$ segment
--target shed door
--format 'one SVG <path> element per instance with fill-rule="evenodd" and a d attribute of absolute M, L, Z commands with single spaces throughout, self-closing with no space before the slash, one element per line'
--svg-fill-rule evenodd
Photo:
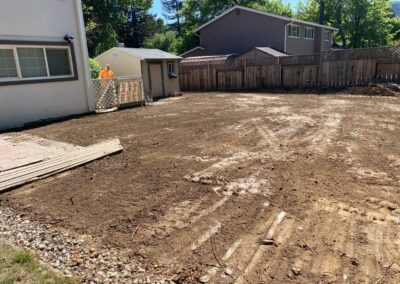
<path fill-rule="evenodd" d="M 163 97 L 164 96 L 162 72 L 162 65 L 158 63 L 156 64 L 149 64 L 149 69 L 151 92 L 153 98 Z"/>

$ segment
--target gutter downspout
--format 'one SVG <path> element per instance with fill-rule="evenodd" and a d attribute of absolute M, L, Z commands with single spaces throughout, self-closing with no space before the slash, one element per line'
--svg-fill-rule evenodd
<path fill-rule="evenodd" d="M 95 105 L 94 101 L 93 88 L 91 80 L 90 69 L 88 61 L 89 57 L 87 45 L 87 41 L 84 21 L 82 5 L 81 0 L 74 0 L 77 19 L 77 22 L 79 26 L 79 34 L 80 46 L 79 48 L 81 52 L 80 53 L 82 56 L 83 77 L 85 81 L 85 88 L 87 108 L 89 112 L 95 111 Z"/>
<path fill-rule="evenodd" d="M 294 21 L 293 19 L 292 21 L 285 25 L 285 32 L 284 47 L 284 53 L 288 54 L 287 53 L 287 36 L 288 38 L 287 31 L 287 27 L 295 22 Z"/>

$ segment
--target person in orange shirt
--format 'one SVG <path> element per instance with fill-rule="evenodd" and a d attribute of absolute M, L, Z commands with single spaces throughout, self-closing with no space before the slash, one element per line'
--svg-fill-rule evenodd
<path fill-rule="evenodd" d="M 106 65 L 102 71 L 101 71 L 99 75 L 99 79 L 112 78 L 114 78 L 114 73 L 112 72 L 109 64 L 106 64 Z"/>

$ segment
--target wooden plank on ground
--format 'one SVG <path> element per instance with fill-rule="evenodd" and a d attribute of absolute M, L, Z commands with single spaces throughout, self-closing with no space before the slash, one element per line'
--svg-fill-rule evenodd
<path fill-rule="evenodd" d="M 120 152 L 123 149 L 118 138 L 110 140 L 99 143 L 74 151 L 69 154 L 59 156 L 34 164 L 29 165 L 0 173 L 0 193 L 7 190 L 30 182 L 36 180 L 44 178 L 49 176 L 87 163 L 94 160 L 113 154 Z"/>

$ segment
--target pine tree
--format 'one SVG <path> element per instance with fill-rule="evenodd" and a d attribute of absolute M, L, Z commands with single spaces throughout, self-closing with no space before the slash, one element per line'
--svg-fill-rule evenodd
<path fill-rule="evenodd" d="M 162 0 L 162 3 L 164 12 L 164 16 L 167 21 L 168 25 L 174 29 L 177 33 L 178 36 L 180 36 L 182 31 L 181 24 L 181 15 L 180 15 L 183 5 L 183 1 L 181 0 Z"/>

